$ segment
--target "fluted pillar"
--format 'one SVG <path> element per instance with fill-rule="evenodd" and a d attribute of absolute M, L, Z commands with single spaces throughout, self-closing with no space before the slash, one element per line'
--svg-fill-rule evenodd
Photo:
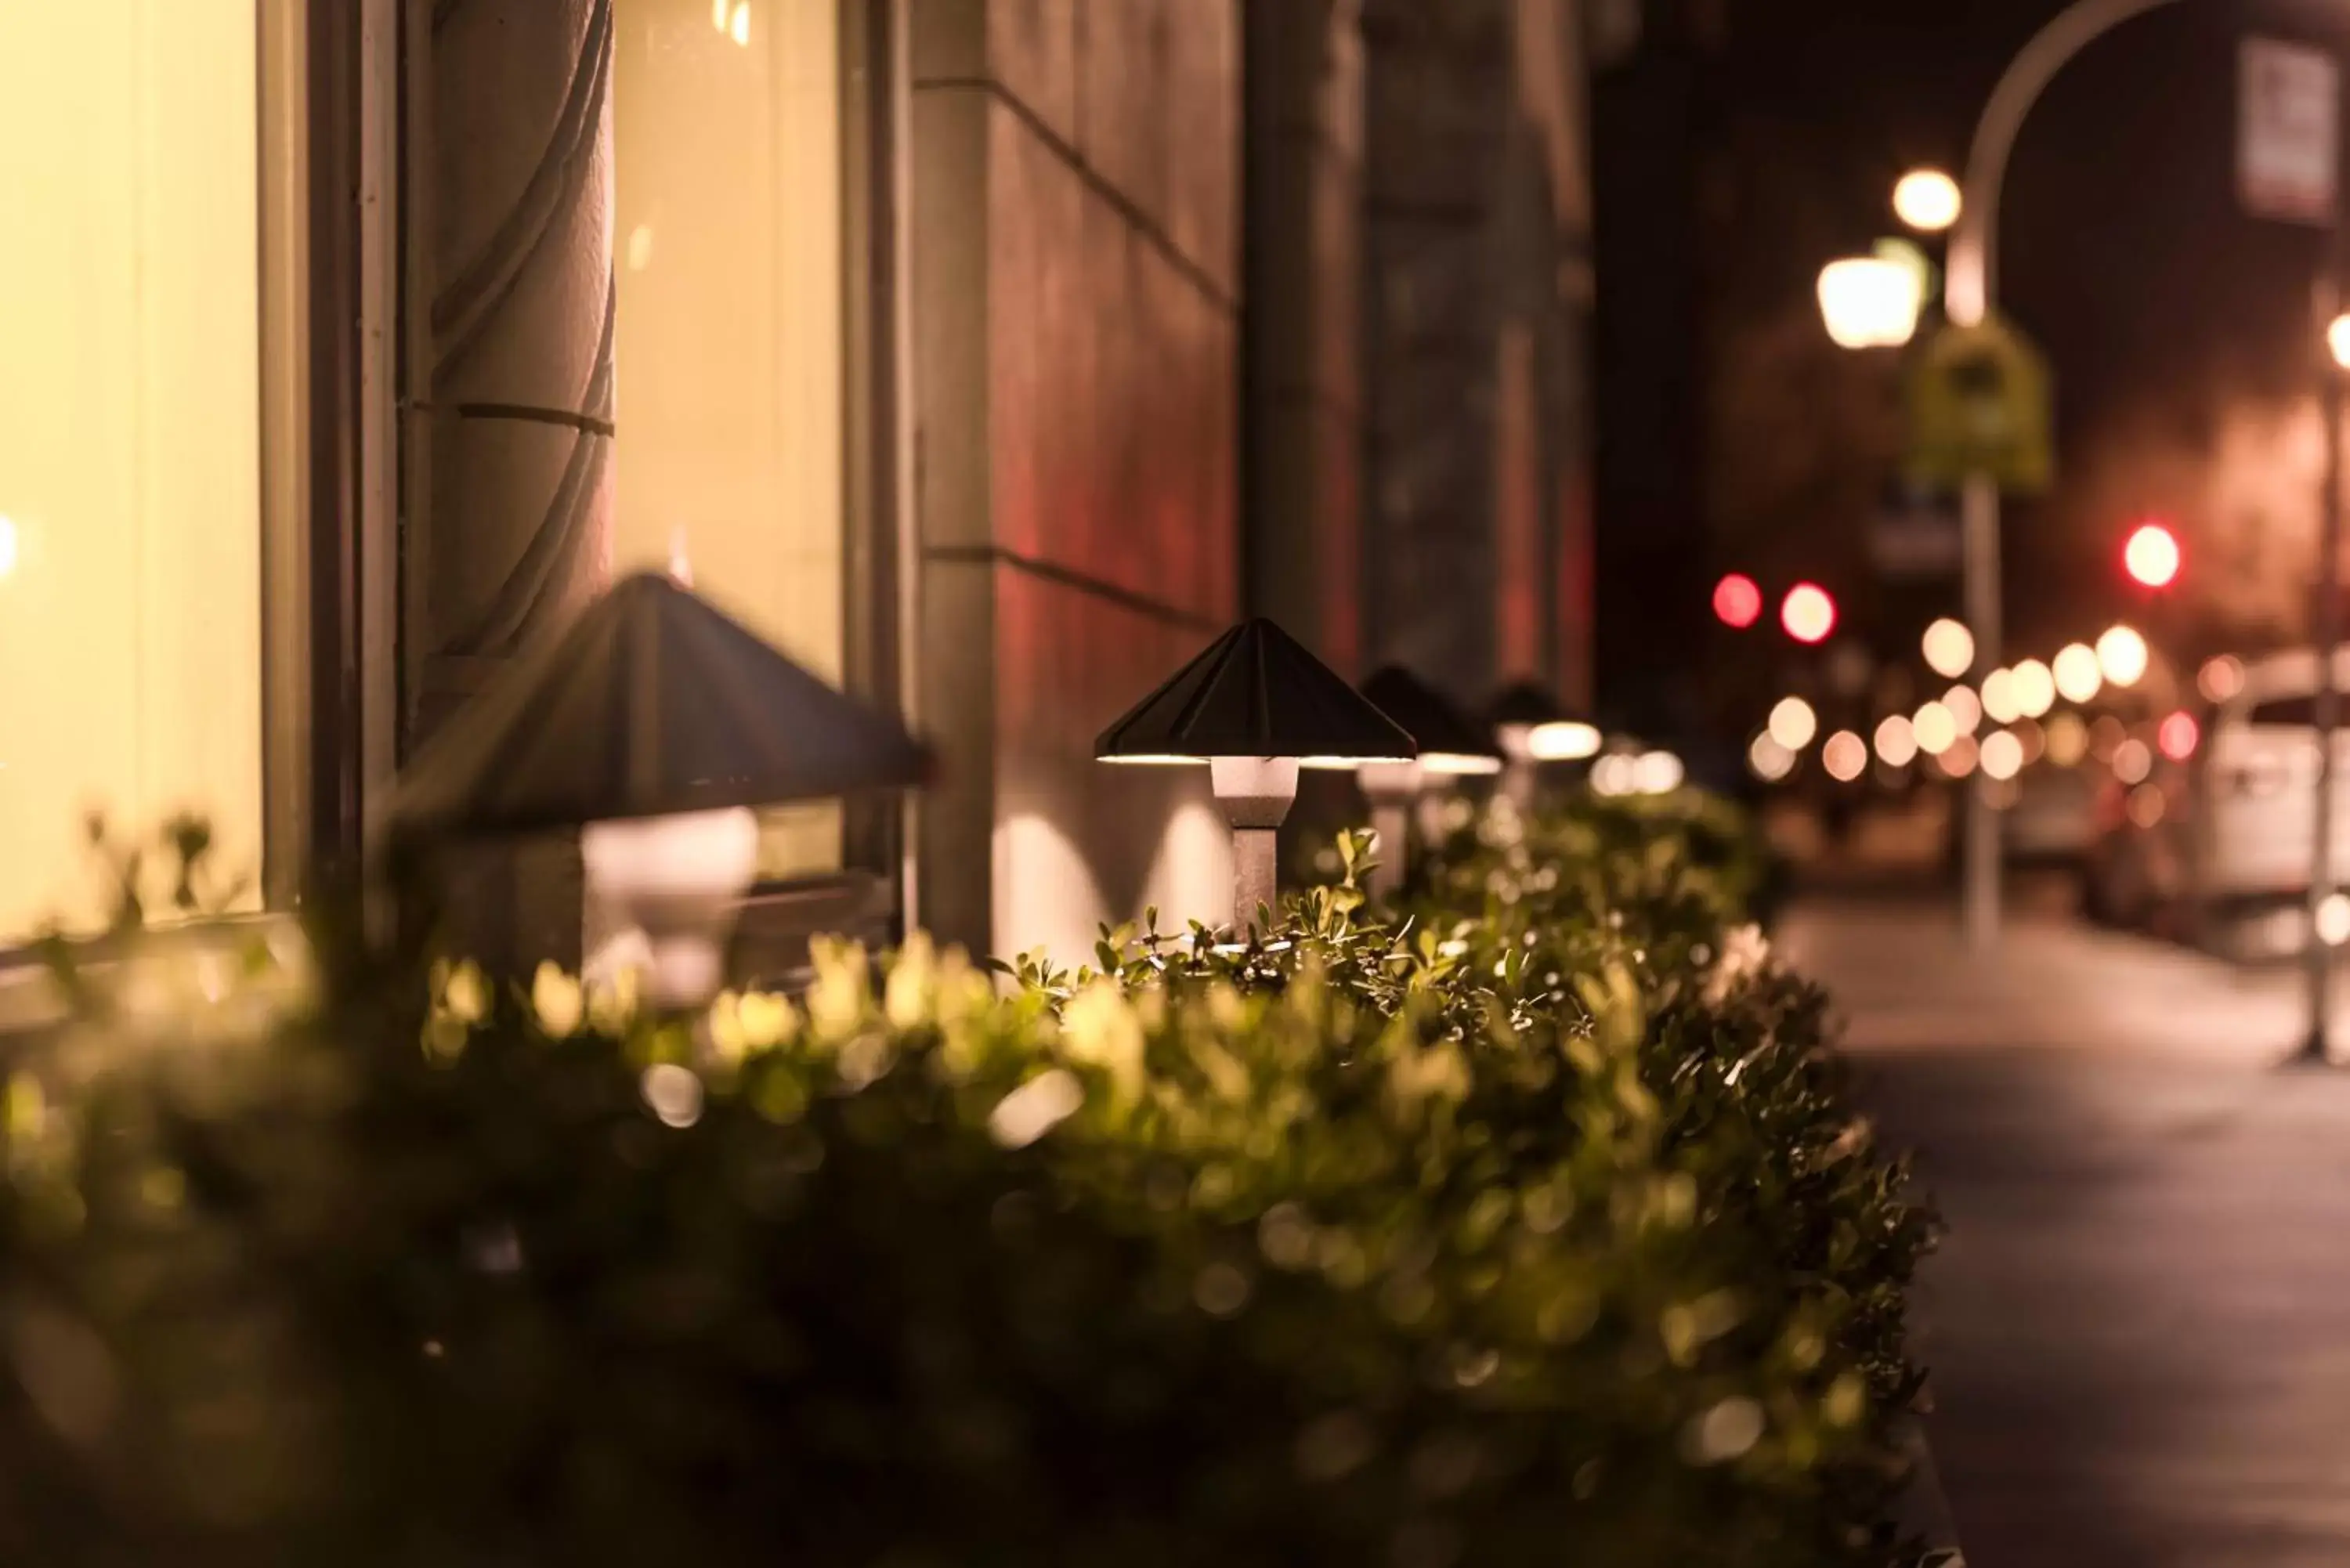
<path fill-rule="evenodd" d="M 404 538 L 403 749 L 410 752 L 509 659 L 556 630 L 609 579 L 613 504 L 614 378 L 612 0 L 421 0 L 411 6 L 408 227 L 408 499 Z M 576 846 L 482 868 L 463 895 L 499 930 L 478 940 L 517 940 L 516 957 L 576 958 L 580 940 Z"/>

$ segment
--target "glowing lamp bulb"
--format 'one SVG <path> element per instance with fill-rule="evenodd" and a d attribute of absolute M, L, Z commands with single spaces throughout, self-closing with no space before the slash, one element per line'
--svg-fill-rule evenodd
<path fill-rule="evenodd" d="M 647 993 L 657 1004 L 681 1008 L 706 1002 L 722 985 L 725 948 L 742 900 L 755 877 L 759 841 L 758 820 L 746 807 L 588 824 L 580 836 L 583 867 L 590 896 L 600 901 L 622 929 L 612 951 L 639 944 L 647 960 Z"/>

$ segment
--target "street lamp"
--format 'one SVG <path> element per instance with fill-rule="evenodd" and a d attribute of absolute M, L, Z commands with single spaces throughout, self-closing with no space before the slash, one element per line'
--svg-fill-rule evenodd
<path fill-rule="evenodd" d="M 1961 193 L 1956 182 L 1940 169 L 1920 168 L 1906 172 L 1894 188 L 1893 202 L 1895 213 L 1908 228 L 1920 233 L 1938 234 L 1949 229 L 1957 222 L 1961 211 Z"/>
<path fill-rule="evenodd" d="M 1276 833 L 1295 799 L 1300 767 L 1358 769 L 1369 763 L 1409 763 L 1419 751 L 1412 736 L 1274 623 L 1259 617 L 1235 625 L 1105 730 L 1097 741 L 1096 760 L 1109 763 L 1208 765 L 1213 792 L 1232 831 L 1234 855 L 1233 927 L 1245 932 L 1256 922 L 1258 909 L 1274 909 L 1278 900 Z"/>
<path fill-rule="evenodd" d="M 647 996 L 660 1006 L 686 1007 L 706 1000 L 722 983 L 725 944 L 755 873 L 758 831 L 752 807 L 920 784 L 929 767 L 926 752 L 896 722 L 842 695 L 670 576 L 643 572 L 623 579 L 582 612 L 563 635 L 508 669 L 449 721 L 399 778 L 387 810 L 389 833 L 411 843 L 578 829 L 588 897 L 648 953 Z"/>
<path fill-rule="evenodd" d="M 1818 276 L 1817 294 L 1823 318 L 1831 339 L 1844 348 L 1900 348 L 1915 335 L 1922 303 L 1922 286 L 1916 269 L 1882 256 L 1846 257 L 1828 264 Z"/>
<path fill-rule="evenodd" d="M 1366 763 L 1357 775 L 1371 810 L 1371 826 L 1378 837 L 1378 856 L 1370 877 L 1373 891 L 1387 892 L 1400 885 L 1409 846 L 1410 808 L 1415 801 L 1433 803 L 1440 781 L 1499 774 L 1503 763 L 1492 739 L 1432 687 L 1401 666 L 1387 666 L 1362 682 L 1363 697 L 1407 730 L 1420 748 L 1416 761 Z M 1433 837 L 1433 823 L 1423 818 L 1423 828 Z"/>

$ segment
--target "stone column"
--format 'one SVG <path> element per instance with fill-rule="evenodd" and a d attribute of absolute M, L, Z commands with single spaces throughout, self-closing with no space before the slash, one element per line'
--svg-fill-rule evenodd
<path fill-rule="evenodd" d="M 409 7 L 411 80 L 407 225 L 402 750 L 407 755 L 514 656 L 556 631 L 608 581 L 611 554 L 614 374 L 612 35 L 615 0 L 417 0 Z M 460 903 L 484 917 L 474 942 L 524 962 L 543 955 L 577 961 L 581 921 L 576 842 L 469 858 Z"/>

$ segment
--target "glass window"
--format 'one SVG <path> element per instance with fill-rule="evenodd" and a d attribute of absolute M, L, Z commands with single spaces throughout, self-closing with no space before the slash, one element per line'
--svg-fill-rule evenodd
<path fill-rule="evenodd" d="M 844 660 L 844 292 L 838 7 L 830 0 L 618 0 L 615 11 L 617 572 L 664 565 L 681 550 L 697 588 L 818 674 L 840 685 Z M 771 878 L 838 868 L 842 859 L 839 808 L 830 804 L 771 814 L 762 869 Z"/>
<path fill-rule="evenodd" d="M 212 816 L 227 865 L 258 869 L 262 805 L 256 18 L 254 0 L 111 0 L 108 3 L 0 5 L 0 944 L 22 939 L 54 916 L 85 927 L 100 910 L 77 823 L 98 808 L 123 828 L 144 830 L 182 808 Z"/>

